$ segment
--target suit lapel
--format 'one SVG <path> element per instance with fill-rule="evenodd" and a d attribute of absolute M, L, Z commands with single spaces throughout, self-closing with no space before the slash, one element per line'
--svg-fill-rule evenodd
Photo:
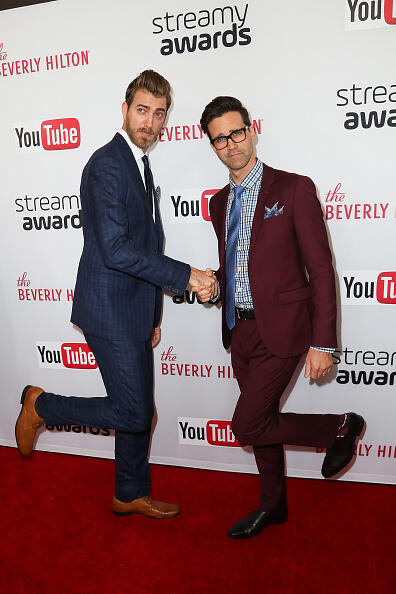
<path fill-rule="evenodd" d="M 272 185 L 275 178 L 275 173 L 274 169 L 264 164 L 262 182 L 256 206 L 252 227 L 249 254 L 253 253 L 255 243 L 259 234 L 264 218 L 265 206 L 269 206 L 269 197 Z"/>
<path fill-rule="evenodd" d="M 150 209 L 144 184 L 137 164 L 134 156 L 130 148 L 124 138 L 118 133 L 112 138 L 116 143 L 120 151 L 127 168 L 128 174 L 133 186 L 134 186 L 136 195 L 142 200 L 143 205 L 152 221 L 153 219 L 152 214 Z"/>

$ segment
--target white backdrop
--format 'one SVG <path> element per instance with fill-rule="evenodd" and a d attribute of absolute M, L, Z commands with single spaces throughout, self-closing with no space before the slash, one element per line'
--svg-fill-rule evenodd
<path fill-rule="evenodd" d="M 246 104 L 256 125 L 258 156 L 272 166 L 313 177 L 326 214 L 338 279 L 340 303 L 339 349 L 332 377 L 321 383 L 308 383 L 298 369 L 283 410 L 301 412 L 342 412 L 355 409 L 367 419 L 367 429 L 358 447 L 356 461 L 343 479 L 396 483 L 395 394 L 396 362 L 395 329 L 396 295 L 394 154 L 396 118 L 396 2 L 389 0 L 373 2 L 330 0 L 304 2 L 259 0 L 235 3 L 152 0 L 143 4 L 126 0 L 59 0 L 51 3 L 0 12 L 1 164 L 2 341 L 1 346 L 2 374 L 0 444 L 15 446 L 13 433 L 21 389 L 27 382 L 66 395 L 104 395 L 104 387 L 92 356 L 84 350 L 83 336 L 69 321 L 75 276 L 82 245 L 82 233 L 78 216 L 80 174 L 91 153 L 110 139 L 122 123 L 120 107 L 127 84 L 142 70 L 153 67 L 172 82 L 175 101 L 159 142 L 150 153 L 156 183 L 162 187 L 161 208 L 166 237 L 166 254 L 200 267 L 217 267 L 217 248 L 207 209 L 212 191 L 226 184 L 227 173 L 202 136 L 198 124 L 204 105 L 220 93 L 237 96 Z M 165 295 L 161 342 L 155 351 L 155 394 L 157 413 L 151 451 L 152 462 L 256 473 L 253 453 L 235 446 L 228 426 L 239 391 L 220 339 L 220 312 L 217 306 L 201 306 L 189 292 L 182 302 Z M 106 457 L 113 457 L 113 435 L 106 429 L 59 426 L 41 432 L 37 449 Z M 323 453 L 311 449 L 287 448 L 288 476 L 318 477 Z"/>

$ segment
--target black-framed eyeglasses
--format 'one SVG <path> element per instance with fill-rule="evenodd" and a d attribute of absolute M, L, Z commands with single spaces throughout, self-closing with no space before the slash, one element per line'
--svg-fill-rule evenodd
<path fill-rule="evenodd" d="M 222 149 L 228 146 L 229 139 L 236 143 L 243 142 L 246 138 L 246 131 L 249 126 L 245 126 L 245 127 L 235 130 L 230 134 L 226 136 L 220 136 L 216 138 L 211 140 L 211 144 L 217 149 Z"/>

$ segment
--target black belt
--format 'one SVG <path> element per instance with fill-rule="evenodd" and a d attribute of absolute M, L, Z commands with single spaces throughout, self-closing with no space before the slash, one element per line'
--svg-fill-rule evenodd
<path fill-rule="evenodd" d="M 247 309 L 235 308 L 235 312 L 236 316 L 239 320 L 254 319 L 255 319 L 255 314 L 254 309 Z"/>

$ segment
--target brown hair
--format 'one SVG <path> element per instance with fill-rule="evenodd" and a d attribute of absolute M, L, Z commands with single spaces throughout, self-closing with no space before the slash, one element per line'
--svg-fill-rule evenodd
<path fill-rule="evenodd" d="M 239 112 L 241 114 L 243 121 L 246 126 L 250 126 L 251 124 L 250 118 L 247 110 L 238 99 L 228 96 L 218 96 L 209 103 L 205 108 L 201 117 L 200 124 L 202 131 L 210 137 L 208 130 L 208 126 L 212 120 L 223 115 L 228 112 L 233 111 Z"/>
<path fill-rule="evenodd" d="M 135 94 L 137 90 L 142 89 L 150 93 L 156 97 L 161 97 L 165 96 L 167 104 L 167 111 L 169 108 L 172 101 L 170 83 L 160 74 L 152 70 L 146 70 L 141 73 L 128 85 L 125 96 L 125 101 L 129 107 L 133 100 Z"/>

